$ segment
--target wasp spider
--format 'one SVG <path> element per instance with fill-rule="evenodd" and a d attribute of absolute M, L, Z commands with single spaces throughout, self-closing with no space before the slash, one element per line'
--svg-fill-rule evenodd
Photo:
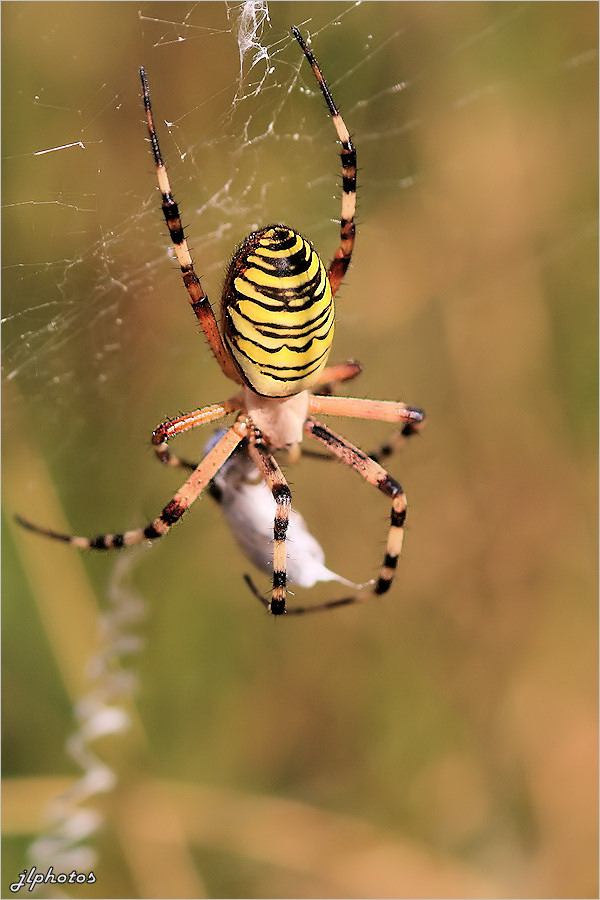
<path fill-rule="evenodd" d="M 296 27 L 291 29 L 316 77 L 340 141 L 343 182 L 340 243 L 327 270 L 310 242 L 286 224 L 270 224 L 250 234 L 237 249 L 227 271 L 222 294 L 220 329 L 192 261 L 155 130 L 146 73 L 140 69 L 145 117 L 162 199 L 162 208 L 194 313 L 224 374 L 239 385 L 238 393 L 228 399 L 160 423 L 151 439 L 157 458 L 164 464 L 194 469 L 156 519 L 143 528 L 91 538 L 61 534 L 18 518 L 30 530 L 84 549 L 106 550 L 158 539 L 167 533 L 207 487 L 215 494 L 215 477 L 236 449 L 244 453 L 261 474 L 275 501 L 272 554 L 273 578 L 271 599 L 264 598 L 247 575 L 246 582 L 272 615 L 310 611 L 345 605 L 387 592 L 393 579 L 402 545 L 407 504 L 403 489 L 376 461 L 392 449 L 390 445 L 371 457 L 314 418 L 318 416 L 354 417 L 396 423 L 399 438 L 412 434 L 423 424 L 422 410 L 400 403 L 334 396 L 332 387 L 357 375 L 361 367 L 354 361 L 327 367 L 334 329 L 334 298 L 351 260 L 355 240 L 356 150 L 314 55 Z M 340 459 L 391 500 L 391 518 L 384 560 L 377 580 L 352 595 L 310 607 L 286 609 L 286 539 L 291 509 L 291 493 L 275 455 L 286 449 L 288 460 L 298 459 L 303 434 L 312 436 L 326 448 L 328 457 Z M 200 425 L 217 422 L 232 413 L 235 420 L 197 466 L 173 456 L 168 447 L 169 440 Z"/>

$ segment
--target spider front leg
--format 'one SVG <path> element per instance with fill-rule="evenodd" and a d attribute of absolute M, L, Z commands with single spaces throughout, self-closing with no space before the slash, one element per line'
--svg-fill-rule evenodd
<path fill-rule="evenodd" d="M 185 237 L 178 205 L 174 199 L 166 167 L 163 160 L 154 124 L 148 82 L 145 70 L 141 67 L 140 74 L 146 123 L 156 169 L 158 184 L 162 199 L 162 208 L 164 216 L 180 267 L 184 284 L 188 292 L 190 303 L 212 351 L 225 375 L 239 384 L 241 380 L 229 353 L 223 343 L 214 314 L 207 295 L 204 291 L 200 280 L 195 271 L 191 255 Z"/>
<path fill-rule="evenodd" d="M 317 61 L 311 49 L 307 45 L 298 29 L 294 25 L 291 29 L 315 75 L 326 103 L 341 144 L 340 156 L 342 165 L 342 209 L 340 223 L 340 244 L 329 267 L 328 276 L 333 297 L 335 295 L 350 264 L 355 241 L 355 227 L 354 218 L 356 206 L 357 174 L 357 160 L 356 151 L 348 130 L 337 107 Z"/>
<path fill-rule="evenodd" d="M 375 451 L 367 455 L 377 463 L 392 455 L 411 436 L 418 433 L 424 423 L 425 415 L 422 409 L 399 402 L 383 401 L 345 397 L 324 396 L 319 394 L 310 396 L 309 412 L 321 415 L 333 415 L 395 423 L 399 427 L 389 440 L 384 443 Z"/>
<path fill-rule="evenodd" d="M 265 600 L 255 588 L 247 575 L 246 580 L 255 594 L 272 615 L 280 615 L 286 613 L 286 589 L 287 585 L 286 562 L 286 538 L 291 508 L 291 493 L 284 476 L 277 462 L 268 449 L 260 432 L 256 429 L 252 429 L 249 435 L 248 449 L 250 455 L 272 493 L 277 506 L 274 520 L 273 565 L 273 584 L 271 601 Z"/>
<path fill-rule="evenodd" d="M 182 434 L 198 426 L 219 420 L 228 414 L 241 409 L 241 395 L 237 395 L 222 402 L 198 409 L 184 415 L 170 419 L 158 425 L 152 435 L 152 444 L 158 460 L 165 465 L 174 466 L 194 470 L 198 464 L 173 456 L 167 446 L 169 440 L 177 435 Z"/>

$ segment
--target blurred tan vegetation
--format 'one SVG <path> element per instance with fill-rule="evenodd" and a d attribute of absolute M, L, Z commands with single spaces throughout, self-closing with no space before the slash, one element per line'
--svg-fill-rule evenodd
<path fill-rule="evenodd" d="M 307 72 L 287 31 L 291 23 L 311 32 L 314 48 L 357 144 L 359 159 L 358 238 L 353 266 L 340 294 L 333 359 L 359 358 L 365 368 L 352 394 L 411 402 L 427 409 L 428 425 L 389 465 L 408 493 L 409 525 L 397 581 L 385 601 L 278 623 L 262 614 L 241 580 L 247 568 L 214 504 L 202 500 L 167 540 L 132 558 L 127 590 L 144 598 L 143 648 L 119 665 L 140 678 L 128 732 L 98 739 L 93 749 L 118 776 L 115 788 L 90 800 L 105 822 L 88 843 L 98 851 L 97 884 L 69 890 L 70 897 L 178 897 L 590 897 L 597 896 L 597 3 L 272 3 L 264 37 L 274 69 L 254 97 L 250 88 L 265 72 L 260 62 L 240 80 L 234 8 L 220 3 L 3 3 L 3 583 L 4 890 L 31 861 L 26 850 L 44 826 L 47 803 L 77 781 L 80 771 L 64 750 L 77 721 L 72 705 L 89 690 L 89 662 L 102 643 L 98 624 L 118 557 L 85 555 L 15 529 L 15 510 L 49 526 L 90 534 L 136 527 L 155 515 L 179 485 L 178 473 L 159 469 L 149 449 L 150 432 L 164 417 L 221 399 L 231 390 L 199 338 L 167 246 L 140 109 L 137 66 L 147 66 L 162 144 L 198 267 L 215 304 L 228 254 L 253 226 L 283 219 L 310 237 L 326 259 L 336 248 L 340 190 L 334 132 Z M 325 548 L 330 568 L 361 582 L 378 571 L 388 518 L 387 502 L 347 470 L 308 460 L 288 472 L 295 501 Z M 369 451 L 388 435 L 382 426 L 344 421 L 331 424 Z M 209 431 L 180 439 L 181 454 L 198 455 Z M 296 594 L 302 604 L 337 596 L 331 585 Z"/>

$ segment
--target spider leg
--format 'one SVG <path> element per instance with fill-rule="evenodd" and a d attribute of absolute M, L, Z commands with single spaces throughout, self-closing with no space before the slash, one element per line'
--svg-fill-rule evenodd
<path fill-rule="evenodd" d="M 195 501 L 216 473 L 246 435 L 247 427 L 243 420 L 238 420 L 223 436 L 213 449 L 208 453 L 157 517 L 145 527 L 118 534 L 105 534 L 90 538 L 60 533 L 36 525 L 17 515 L 16 520 L 24 527 L 33 532 L 74 545 L 82 549 L 106 550 L 127 547 L 147 540 L 151 541 L 161 537 L 177 522 Z"/>
<path fill-rule="evenodd" d="M 376 449 L 369 453 L 369 457 L 376 462 L 380 463 L 384 460 L 388 459 L 398 451 L 406 442 L 412 436 L 419 433 L 419 429 L 408 423 L 400 429 L 394 432 L 388 440 L 383 442 Z"/>
<path fill-rule="evenodd" d="M 291 508 L 291 493 L 284 476 L 277 462 L 268 449 L 260 432 L 255 428 L 249 435 L 248 448 L 250 455 L 272 493 L 276 506 L 274 522 L 273 563 L 273 584 L 271 601 L 268 601 L 261 597 L 261 601 L 272 615 L 280 615 L 286 613 L 286 587 L 287 583 L 286 564 L 286 538 Z"/>
<path fill-rule="evenodd" d="M 241 408 L 241 397 L 237 395 L 222 402 L 201 408 L 180 416 L 168 420 L 158 425 L 152 435 L 152 444 L 158 460 L 165 465 L 182 467 L 187 469 L 194 470 L 198 464 L 181 459 L 171 454 L 167 445 L 169 440 L 177 435 L 182 434 L 198 426 L 219 420 L 230 413 L 234 412 Z"/>
<path fill-rule="evenodd" d="M 286 607 L 287 614 L 294 615 L 323 611 L 362 602 L 384 594 L 389 590 L 394 577 L 402 547 L 407 506 L 406 497 L 401 487 L 379 464 L 342 437 L 308 417 L 305 426 L 305 431 L 324 444 L 334 456 L 352 467 L 366 480 L 392 499 L 392 506 L 386 550 L 379 576 L 370 590 L 364 590 L 352 595 L 307 607 Z M 269 609 L 270 604 L 256 587 L 250 576 L 246 575 L 245 580 L 255 597 Z M 390 406 L 405 406 L 402 404 L 390 404 Z"/>
<path fill-rule="evenodd" d="M 305 424 L 305 431 L 321 442 L 339 459 L 351 466 L 367 481 L 392 499 L 392 506 L 386 550 L 379 576 L 370 590 L 360 591 L 353 595 L 309 607 L 293 607 L 286 610 L 290 614 L 301 614 L 320 611 L 364 601 L 375 596 L 380 596 L 388 591 L 393 580 L 402 547 L 407 504 L 405 495 L 400 485 L 377 463 L 345 439 L 309 417 Z M 246 578 L 248 584 L 255 595 L 264 602 L 250 579 Z"/>
<path fill-rule="evenodd" d="M 199 277 L 196 275 L 185 237 L 178 206 L 173 197 L 167 171 L 161 153 L 154 125 L 147 77 L 143 66 L 140 70 L 145 115 L 152 151 L 156 167 L 158 184 L 162 197 L 162 208 L 181 270 L 184 284 L 188 291 L 191 306 L 202 328 L 211 349 L 226 376 L 239 383 L 240 379 L 234 364 L 222 341 L 215 316 L 207 296 L 203 290 Z"/>
<path fill-rule="evenodd" d="M 419 432 L 408 424 L 401 429 L 393 433 L 390 438 L 368 454 L 369 458 L 379 463 L 395 454 L 406 442 L 411 436 Z M 324 453 L 308 448 L 302 447 L 301 451 L 301 455 L 308 458 L 331 462 L 337 458 L 329 453 Z"/>
<path fill-rule="evenodd" d="M 336 600 L 328 601 L 308 607 L 292 607 L 286 606 L 285 612 L 289 615 L 300 614 L 327 610 L 342 606 L 346 606 L 365 598 L 356 595 Z M 246 573 L 243 577 L 250 590 L 257 599 L 269 610 L 270 606 L 269 602 L 261 593 L 250 576 Z"/>
<path fill-rule="evenodd" d="M 366 480 L 392 499 L 392 508 L 389 534 L 384 561 L 379 577 L 373 589 L 374 594 L 379 595 L 387 592 L 392 582 L 402 546 L 407 505 L 405 495 L 399 483 L 389 475 L 386 470 L 344 438 L 309 417 L 305 424 L 305 431 L 321 442 L 338 458 L 353 468 Z"/>
<path fill-rule="evenodd" d="M 349 361 L 326 367 L 320 374 L 314 386 L 314 393 L 320 396 L 329 396 L 334 394 L 337 385 L 350 380 L 358 376 L 362 370 L 362 366 L 356 360 L 349 360 Z M 317 451 L 301 445 L 301 456 L 327 461 L 335 460 L 334 456 L 330 454 Z"/>
<path fill-rule="evenodd" d="M 356 182 L 357 164 L 356 151 L 347 128 L 337 108 L 315 56 L 305 42 L 298 29 L 294 26 L 291 30 L 313 70 L 322 92 L 342 146 L 340 155 L 341 159 L 343 180 L 342 210 L 340 223 L 341 235 L 340 244 L 329 267 L 328 276 L 333 297 L 336 293 L 350 264 L 355 240 L 355 229 L 354 218 L 356 206 Z"/>
<path fill-rule="evenodd" d="M 369 454 L 370 458 L 378 462 L 390 456 L 410 437 L 419 432 L 424 423 L 425 415 L 422 409 L 399 402 L 381 401 L 343 397 L 334 397 L 318 395 L 311 395 L 309 402 L 309 413 L 328 415 L 343 416 L 397 423 L 399 427 L 395 433 L 375 451 Z M 306 455 L 316 455 L 310 452 Z"/>
<path fill-rule="evenodd" d="M 318 395 L 329 395 L 333 393 L 337 384 L 346 382 L 358 376 L 362 370 L 362 366 L 356 360 L 348 360 L 350 361 L 329 366 L 322 370 L 317 379 L 314 386 Z"/>

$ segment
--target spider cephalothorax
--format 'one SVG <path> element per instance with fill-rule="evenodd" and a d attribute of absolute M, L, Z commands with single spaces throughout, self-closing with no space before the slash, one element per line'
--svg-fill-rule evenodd
<path fill-rule="evenodd" d="M 289 459 L 298 458 L 303 435 L 312 436 L 325 446 L 330 457 L 342 460 L 391 499 L 392 508 L 386 550 L 379 576 L 370 586 L 344 598 L 289 610 L 296 613 L 332 608 L 385 593 L 392 582 L 402 546 L 407 499 L 400 486 L 377 461 L 393 449 L 391 442 L 378 453 L 368 455 L 313 418 L 316 414 L 352 417 L 396 423 L 395 443 L 418 430 L 423 421 L 423 411 L 400 402 L 376 401 L 332 396 L 333 387 L 358 375 L 361 367 L 353 361 L 327 367 L 327 360 L 334 333 L 334 298 L 350 262 L 355 241 L 356 150 L 312 51 L 294 26 L 292 32 L 312 68 L 332 118 L 341 146 L 343 186 L 339 247 L 327 269 L 308 240 L 285 224 L 272 224 L 251 233 L 233 254 L 225 279 L 221 307 L 221 331 L 193 265 L 155 131 L 146 72 L 140 68 L 145 116 L 162 198 L 162 208 L 193 310 L 223 373 L 241 387 L 233 397 L 161 423 L 151 437 L 157 457 L 165 464 L 193 470 L 159 516 L 143 528 L 89 538 L 57 533 L 18 517 L 21 524 L 33 531 L 89 550 L 120 548 L 164 536 L 208 486 L 217 495 L 213 480 L 236 450 L 246 453 L 270 489 L 276 505 L 273 528 L 273 582 L 271 600 L 265 599 L 247 575 L 246 580 L 255 594 L 274 616 L 286 612 L 286 540 L 291 508 L 291 494 L 276 457 L 278 451 L 287 450 Z M 197 426 L 217 421 L 232 413 L 236 419 L 197 465 L 171 455 L 167 441 Z"/>

